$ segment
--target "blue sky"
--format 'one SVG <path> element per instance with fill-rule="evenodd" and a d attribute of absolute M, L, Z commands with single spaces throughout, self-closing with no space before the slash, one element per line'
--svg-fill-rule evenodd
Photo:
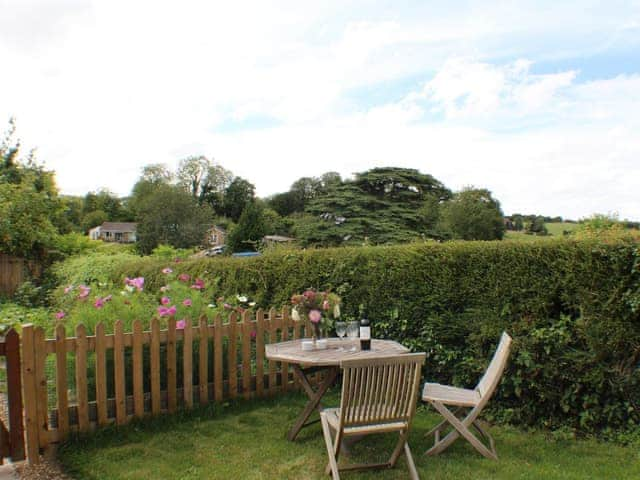
<path fill-rule="evenodd" d="M 345 176 L 377 166 L 394 165 L 421 169 L 456 190 L 468 185 L 490 188 L 508 213 L 529 212 L 580 218 L 597 213 L 618 213 L 621 218 L 640 219 L 640 205 L 636 193 L 640 171 L 640 0 L 621 2 L 514 2 L 492 1 L 445 2 L 353 1 L 205 2 L 185 1 L 180 3 L 58 0 L 1 0 L 0 5 L 0 57 L 13 74 L 0 76 L 0 119 L 15 116 L 25 145 L 38 147 L 38 157 L 57 172 L 58 185 L 64 193 L 82 194 L 102 187 L 126 196 L 145 164 L 162 162 L 174 167 L 183 156 L 204 154 L 254 183 L 260 196 L 285 190 L 299 177 L 334 170 Z"/>

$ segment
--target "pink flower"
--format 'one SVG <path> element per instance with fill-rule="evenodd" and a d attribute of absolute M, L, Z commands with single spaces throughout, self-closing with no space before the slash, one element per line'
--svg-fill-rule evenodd
<path fill-rule="evenodd" d="M 160 287 L 160 290 L 161 292 L 165 292 L 169 290 L 169 286 L 165 285 L 165 286 Z"/>
<path fill-rule="evenodd" d="M 317 324 L 319 323 L 322 317 L 320 310 L 316 310 L 315 309 L 310 311 L 308 315 L 311 322 Z"/>
<path fill-rule="evenodd" d="M 168 315 L 167 310 L 168 312 L 168 308 L 161 306 L 157 308 L 158 315 L 161 317 L 166 316 Z"/>
<path fill-rule="evenodd" d="M 55 315 L 56 319 L 59 320 L 63 319 L 65 316 L 66 315 L 64 311 L 58 311 Z"/>
<path fill-rule="evenodd" d="M 188 274 L 184 273 L 178 276 L 178 278 L 180 281 L 187 282 L 190 280 L 190 276 Z"/>
<path fill-rule="evenodd" d="M 226 309 L 232 309 L 233 307 L 229 304 L 228 303 L 224 303 L 223 307 Z"/>
<path fill-rule="evenodd" d="M 103 307 L 104 306 L 104 302 L 103 299 L 99 298 L 97 298 L 94 304 L 94 307 L 98 309 Z"/>
<path fill-rule="evenodd" d="M 88 287 L 84 285 L 81 285 L 78 287 L 80 291 L 78 298 L 82 298 L 82 299 L 86 298 L 89 294 L 91 290 L 90 287 Z"/>
<path fill-rule="evenodd" d="M 167 313 L 169 316 L 173 316 L 177 312 L 177 308 L 174 306 L 172 306 L 167 309 Z"/>
<path fill-rule="evenodd" d="M 108 295 L 102 299 L 105 302 L 107 302 L 112 300 L 112 295 L 110 294 Z"/>
<path fill-rule="evenodd" d="M 192 306 L 192 300 L 187 298 L 188 299 L 183 300 L 182 304 L 185 306 L 189 307 Z"/>
<path fill-rule="evenodd" d="M 162 297 L 161 300 L 161 304 L 164 305 L 168 305 L 170 302 L 170 298 L 168 297 Z"/>
<path fill-rule="evenodd" d="M 186 321 L 185 319 L 181 319 L 176 322 L 176 328 L 179 329 L 184 329 L 186 326 Z"/>
<path fill-rule="evenodd" d="M 204 288 L 205 286 L 203 280 L 199 279 L 196 279 L 193 285 L 191 285 L 191 288 L 200 290 Z"/>
<path fill-rule="evenodd" d="M 169 274 L 173 272 L 173 270 L 171 268 L 167 267 L 163 269 L 162 268 L 162 273 L 165 274 Z"/>
<path fill-rule="evenodd" d="M 125 284 L 129 286 L 135 287 L 138 291 L 142 291 L 144 286 L 144 278 L 142 277 L 137 277 L 132 279 L 127 277 L 125 280 Z"/>
<path fill-rule="evenodd" d="M 64 290 L 65 295 L 66 294 L 70 292 L 73 288 L 73 285 L 71 285 L 67 286 Z"/>
<path fill-rule="evenodd" d="M 303 293 L 303 295 L 304 297 L 310 301 L 316 300 L 315 299 L 316 293 L 312 290 L 308 290 Z"/>
<path fill-rule="evenodd" d="M 323 310 L 328 311 L 330 307 L 329 301 L 328 300 L 324 300 L 322 306 Z"/>
<path fill-rule="evenodd" d="M 256 335 L 256 331 L 251 331 L 250 333 L 250 337 L 253 339 L 255 339 L 257 334 Z"/>

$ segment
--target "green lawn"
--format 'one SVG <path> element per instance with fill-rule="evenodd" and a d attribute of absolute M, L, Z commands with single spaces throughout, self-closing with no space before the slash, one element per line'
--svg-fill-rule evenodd
<path fill-rule="evenodd" d="M 285 440 L 285 432 L 304 405 L 304 398 L 296 393 L 274 399 L 239 403 L 224 407 L 213 407 L 189 413 L 161 417 L 118 429 L 111 428 L 87 438 L 73 440 L 59 448 L 58 458 L 70 476 L 79 479 L 234 479 L 324 479 L 323 471 L 327 458 L 319 423 L 304 430 L 295 442 Z M 437 416 L 425 408 L 419 408 L 410 442 L 421 477 L 433 479 L 589 479 L 593 478 L 624 479 L 640 479 L 640 454 L 637 449 L 589 440 L 558 440 L 545 433 L 526 433 L 510 427 L 492 427 L 500 459 L 497 463 L 483 458 L 461 440 L 439 457 L 425 457 L 423 453 L 430 443 L 423 436 L 437 420 Z M 355 446 L 351 458 L 358 461 L 377 461 L 394 442 L 394 436 L 378 437 L 367 438 Z M 406 465 L 403 458 L 394 470 L 360 473 L 344 473 L 343 479 L 407 479 Z M 338 396 L 334 393 L 325 404 L 336 403 Z"/>
<path fill-rule="evenodd" d="M 505 231 L 505 239 L 509 240 L 530 241 L 534 241 L 540 239 L 545 239 L 562 237 L 564 231 L 572 231 L 576 229 L 579 224 L 566 222 L 554 222 L 552 223 L 544 223 L 549 235 L 544 236 L 528 235 L 523 231 L 513 231 L 511 230 Z"/>

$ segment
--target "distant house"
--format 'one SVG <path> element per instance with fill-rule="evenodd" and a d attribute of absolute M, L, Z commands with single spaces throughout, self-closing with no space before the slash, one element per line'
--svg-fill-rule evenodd
<path fill-rule="evenodd" d="M 275 235 L 268 235 L 263 237 L 263 243 L 268 246 L 272 245 L 281 244 L 285 244 L 290 243 L 295 241 L 295 239 L 290 237 Z"/>
<path fill-rule="evenodd" d="M 104 222 L 103 224 L 90 230 L 89 233 L 90 238 L 97 240 L 102 240 L 106 242 L 133 243 L 136 241 L 136 231 L 137 223 L 131 222 Z"/>
<path fill-rule="evenodd" d="M 207 230 L 206 236 L 204 244 L 208 247 L 214 247 L 224 245 L 226 244 L 226 240 L 227 234 L 226 230 L 219 226 L 215 225 Z"/>
<path fill-rule="evenodd" d="M 91 240 L 99 240 L 100 238 L 100 234 L 101 226 L 97 226 L 89 230 L 89 236 Z"/>

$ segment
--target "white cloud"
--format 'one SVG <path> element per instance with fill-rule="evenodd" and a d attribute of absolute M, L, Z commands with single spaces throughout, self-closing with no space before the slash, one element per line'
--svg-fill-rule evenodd
<path fill-rule="evenodd" d="M 181 156 L 203 153 L 255 183 L 261 196 L 286 189 L 297 177 L 333 170 L 346 174 L 389 163 L 422 169 L 455 188 L 471 183 L 492 188 L 508 212 L 516 210 L 582 216 L 598 211 L 618 210 L 621 216 L 640 218 L 640 209 L 632 197 L 639 174 L 637 160 L 640 148 L 634 133 L 639 125 L 640 81 L 637 73 L 584 82 L 578 67 L 545 74 L 534 74 L 537 59 L 561 58 L 638 40 L 639 8 L 626 5 L 614 7 L 582 3 L 583 8 L 553 3 L 546 6 L 505 6 L 503 2 L 473 2 L 465 9 L 415 3 L 402 8 L 357 0 L 352 3 L 337 0 L 320 2 L 78 2 L 4 2 L 0 22 L 0 59 L 12 74 L 0 75 L 0 120 L 17 115 L 19 131 L 27 147 L 37 145 L 42 159 L 55 170 L 62 191 L 79 194 L 105 186 L 120 194 L 128 194 L 143 165 L 154 162 L 176 163 Z M 394 83 L 408 77 L 424 87 L 358 103 L 349 98 L 349 92 L 365 89 L 393 93 Z M 274 119 L 275 127 L 234 131 L 223 128 L 231 122 L 250 122 L 254 118 Z"/>

